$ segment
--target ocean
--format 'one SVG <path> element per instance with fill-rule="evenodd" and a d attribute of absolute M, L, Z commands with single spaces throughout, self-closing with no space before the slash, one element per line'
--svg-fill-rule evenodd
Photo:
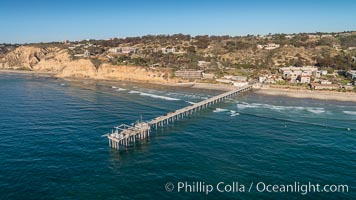
<path fill-rule="evenodd" d="M 0 199 L 192 199 L 356 199 L 356 104 L 354 103 L 257 95 L 252 93 L 226 101 L 184 120 L 156 131 L 148 140 L 121 151 L 110 149 L 105 134 L 110 132 L 112 127 L 123 123 L 130 124 L 140 119 L 148 120 L 210 97 L 218 92 L 188 90 L 171 90 L 166 88 L 146 87 L 141 84 L 118 83 L 111 85 L 88 81 L 69 81 L 33 75 L 1 73 L 0 81 Z M 340 185 L 347 185 L 349 192 L 304 192 L 305 184 L 335 185 L 334 189 Z M 289 185 L 289 191 L 283 192 L 280 188 L 285 185 Z M 271 191 L 273 185 L 280 187 L 275 191 Z M 212 192 L 207 193 L 212 185 Z"/>

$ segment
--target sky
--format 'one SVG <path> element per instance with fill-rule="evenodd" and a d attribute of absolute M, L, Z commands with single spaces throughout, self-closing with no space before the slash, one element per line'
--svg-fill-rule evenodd
<path fill-rule="evenodd" d="M 106 39 L 114 37 L 121 37 L 140 36 L 150 34 L 172 34 L 179 33 L 195 35 L 230 35 L 235 36 L 251 34 L 286 33 L 315 32 L 336 32 L 356 30 L 356 0 L 350 0 L 297 0 L 293 1 L 271 0 L 267 1 L 259 0 L 248 0 L 242 1 L 234 0 L 143 0 L 48 0 L 0 0 L 0 43 L 24 43 L 90 39 Z"/>

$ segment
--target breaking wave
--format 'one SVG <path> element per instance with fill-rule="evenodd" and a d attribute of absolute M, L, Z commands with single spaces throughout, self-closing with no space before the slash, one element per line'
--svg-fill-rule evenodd
<path fill-rule="evenodd" d="M 132 90 L 128 92 L 131 94 L 139 94 L 140 92 Z"/>
<path fill-rule="evenodd" d="M 311 107 L 293 106 L 280 106 L 268 104 L 255 103 L 239 102 L 237 104 L 237 108 L 241 110 L 251 108 L 261 108 L 274 110 L 279 111 L 293 110 L 296 111 L 307 111 L 315 114 L 319 114 L 324 113 L 326 112 L 324 108 L 320 107 Z"/>
<path fill-rule="evenodd" d="M 175 101 L 181 100 L 180 99 L 169 97 L 152 94 L 146 93 L 141 92 L 140 95 L 143 96 L 148 96 L 154 98 L 162 99 L 166 100 Z"/>
<path fill-rule="evenodd" d="M 231 117 L 237 116 L 241 114 L 233 110 L 224 109 L 220 108 L 216 108 L 213 112 L 218 113 L 222 112 L 226 112 L 230 114 Z"/>
<path fill-rule="evenodd" d="M 356 115 L 356 111 L 343 111 L 343 113 L 350 115 Z"/>
<path fill-rule="evenodd" d="M 128 89 L 121 88 L 119 88 L 115 91 L 126 91 Z"/>
<path fill-rule="evenodd" d="M 141 92 L 132 90 L 128 93 L 135 94 L 140 94 L 142 96 L 146 96 L 154 98 L 167 100 L 172 101 L 177 101 L 181 99 L 179 99 L 170 97 L 157 95 L 148 93 Z"/>
<path fill-rule="evenodd" d="M 241 114 L 233 110 L 230 110 L 230 116 L 232 117 L 240 115 Z"/>
<path fill-rule="evenodd" d="M 212 112 L 226 112 L 230 110 L 227 109 L 217 108 Z"/>

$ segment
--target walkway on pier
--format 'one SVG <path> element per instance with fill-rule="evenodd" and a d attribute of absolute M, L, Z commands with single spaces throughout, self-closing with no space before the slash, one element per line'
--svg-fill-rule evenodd
<path fill-rule="evenodd" d="M 155 118 L 148 122 L 140 122 L 132 126 L 122 124 L 122 125 L 115 127 L 113 133 L 108 134 L 109 144 L 113 149 L 118 149 L 122 146 L 127 146 L 132 143 L 134 143 L 138 140 L 146 138 L 150 135 L 152 129 L 156 129 L 178 120 L 182 119 L 194 113 L 204 109 L 229 98 L 234 97 L 248 91 L 252 90 L 252 84 L 244 87 L 221 94 L 208 99 L 169 113 L 166 115 Z"/>

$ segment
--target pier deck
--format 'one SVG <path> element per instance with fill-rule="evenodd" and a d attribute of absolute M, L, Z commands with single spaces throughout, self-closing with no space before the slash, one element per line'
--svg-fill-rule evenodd
<path fill-rule="evenodd" d="M 115 149 L 120 149 L 121 146 L 125 147 L 136 142 L 136 141 L 144 139 L 148 137 L 153 129 L 156 129 L 174 122 L 175 121 L 183 119 L 194 113 L 202 110 L 211 106 L 215 104 L 223 101 L 229 98 L 237 96 L 252 89 L 252 85 L 247 85 L 249 86 L 242 87 L 213 97 L 186 107 L 177 110 L 166 115 L 157 117 L 147 122 L 141 122 L 137 123 L 132 126 L 127 125 L 123 124 L 114 128 L 114 130 L 109 134 L 107 136 L 109 140 L 109 146 Z"/>

